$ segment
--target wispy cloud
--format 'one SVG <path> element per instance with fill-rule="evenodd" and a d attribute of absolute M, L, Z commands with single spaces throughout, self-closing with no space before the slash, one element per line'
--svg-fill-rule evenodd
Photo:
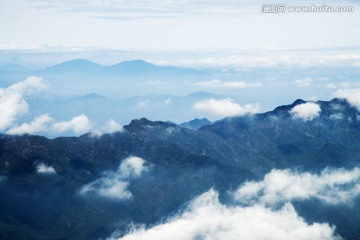
<path fill-rule="evenodd" d="M 257 87 L 261 87 L 262 85 L 261 83 L 257 82 L 238 81 L 223 81 L 216 79 L 215 80 L 196 82 L 194 84 L 194 86 L 205 87 L 214 87 L 233 88 L 242 88 Z"/>
<path fill-rule="evenodd" d="M 312 78 L 306 78 L 302 79 L 298 79 L 292 82 L 297 86 L 300 87 L 307 87 L 311 86 L 312 80 Z"/>
<path fill-rule="evenodd" d="M 147 99 L 147 100 L 142 101 L 138 102 L 137 106 L 135 106 L 139 109 L 142 109 L 147 107 L 150 102 L 151 101 Z"/>
<path fill-rule="evenodd" d="M 145 165 L 144 167 L 145 162 L 142 158 L 136 157 L 129 157 L 121 162 L 120 166 L 116 172 L 111 171 L 109 172 L 104 172 L 102 177 L 82 187 L 80 191 L 81 194 L 94 194 L 103 197 L 116 200 L 129 200 L 132 196 L 131 192 L 127 189 L 130 183 L 130 179 L 139 177 L 143 172 L 149 170 Z"/>
<path fill-rule="evenodd" d="M 290 112 L 293 116 L 295 118 L 299 118 L 305 121 L 310 121 L 319 116 L 319 115 L 321 111 L 320 105 L 319 105 L 316 103 L 311 102 L 307 102 L 307 103 L 300 104 L 291 109 Z"/>
<path fill-rule="evenodd" d="M 192 106 L 193 110 L 201 111 L 224 117 L 227 116 L 241 116 L 243 115 L 256 113 L 260 110 L 258 105 L 245 104 L 247 105 L 242 106 L 234 101 L 233 99 L 229 98 L 222 99 L 218 99 L 210 98 L 212 99 L 208 99 L 197 102 Z"/>

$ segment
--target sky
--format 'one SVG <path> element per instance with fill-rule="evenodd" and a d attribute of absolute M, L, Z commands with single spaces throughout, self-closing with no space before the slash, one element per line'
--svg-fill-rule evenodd
<path fill-rule="evenodd" d="M 283 0 L 275 2 L 293 6 L 323 5 L 338 6 L 354 6 L 354 13 L 289 13 L 261 13 L 262 6 L 273 2 L 266 0 L 259 1 L 235 0 L 214 1 L 210 0 L 172 0 L 168 1 L 150 0 L 73 0 L 56 1 L 44 0 L 0 0 L 0 48 L 3 54 L 9 51 L 26 51 L 27 54 L 35 52 L 76 53 L 102 63 L 112 63 L 116 60 L 144 58 L 160 63 L 171 63 L 179 65 L 191 62 L 191 55 L 202 59 L 212 57 L 230 57 L 234 54 L 239 55 L 261 53 L 271 50 L 323 50 L 330 51 L 338 49 L 345 52 L 359 53 L 360 31 L 360 14 L 358 1 L 310 1 L 299 1 Z M 106 57 L 100 54 L 106 52 Z M 3 56 L 0 61 L 6 61 Z"/>

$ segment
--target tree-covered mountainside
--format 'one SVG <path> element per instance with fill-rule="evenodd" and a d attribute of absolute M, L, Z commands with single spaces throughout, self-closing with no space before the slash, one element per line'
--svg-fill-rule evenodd
<path fill-rule="evenodd" d="M 108 237 L 116 230 L 125 234 L 131 224 L 154 224 L 175 213 L 195 197 L 213 188 L 219 191 L 221 202 L 231 202 L 228 192 L 235 189 L 247 180 L 260 180 L 273 169 L 288 169 L 318 173 L 327 168 L 339 168 L 350 169 L 360 164 L 360 112 L 344 100 L 334 99 L 330 101 L 321 101 L 315 102 L 320 110 L 309 117 L 293 112 L 296 107 L 307 103 L 302 100 L 296 100 L 293 104 L 279 107 L 270 112 L 259 114 L 228 118 L 212 123 L 208 123 L 196 130 L 165 122 L 155 122 L 144 119 L 134 120 L 120 132 L 102 135 L 87 134 L 80 137 L 65 137 L 50 139 L 44 137 L 27 135 L 20 136 L 0 135 L 0 239 L 99 239 Z M 307 221 L 327 222 L 335 226 L 338 234 L 349 239 L 360 236 L 360 214 L 358 210 L 360 201 L 355 199 L 352 206 L 337 205 L 333 206 L 319 205 L 317 201 L 297 202 L 293 204 Z"/>

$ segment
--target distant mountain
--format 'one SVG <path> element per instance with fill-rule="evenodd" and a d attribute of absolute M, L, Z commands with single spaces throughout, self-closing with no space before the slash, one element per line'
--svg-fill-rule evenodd
<path fill-rule="evenodd" d="M 228 201 L 228 192 L 246 181 L 261 179 L 273 169 L 291 169 L 295 171 L 305 170 L 311 173 L 319 172 L 326 168 L 341 168 L 348 169 L 359 165 L 360 161 L 360 112 L 346 101 L 334 99 L 330 101 L 318 101 L 321 111 L 317 116 L 309 120 L 296 118 L 289 111 L 307 101 L 297 100 L 293 104 L 281 106 L 269 112 L 259 114 L 227 118 L 202 127 L 197 130 L 188 129 L 169 122 L 153 121 L 143 118 L 134 120 L 124 127 L 124 131 L 98 136 L 88 134 L 78 137 L 63 137 L 50 140 L 44 137 L 27 135 L 21 136 L 0 135 L 0 239 L 93 239 L 106 238 L 114 231 L 126 232 L 130 224 L 141 224 L 152 225 L 177 212 L 194 197 L 212 188 L 218 190 L 224 203 Z M 326 206 L 316 201 L 305 201 L 299 200 L 294 205 L 308 222 L 326 222 L 337 227 L 337 233 L 350 239 L 360 235 L 360 213 L 357 209 L 360 204 L 360 199 L 355 199 L 351 206 L 337 205 Z M 118 191 L 124 185 L 133 197 L 129 201 L 113 200 L 97 195 L 82 196 L 79 190 L 86 186 L 110 186 L 114 180 Z M 126 157 L 137 156 L 143 159 L 148 170 L 140 177 L 124 182 L 124 178 L 117 179 L 113 171 L 119 171 L 119 166 Z M 84 96 L 90 99 L 102 97 L 97 95 Z M 193 121 L 201 123 L 208 122 L 204 119 Z M 39 163 L 44 164 L 39 171 Z M 53 174 L 43 174 L 47 171 Z"/>
<path fill-rule="evenodd" d="M 75 59 L 70 61 L 69 61 L 49 67 L 46 68 L 42 70 L 40 70 L 36 71 L 40 73 L 42 72 L 49 73 L 54 72 L 58 74 L 76 73 L 80 74 L 84 74 L 95 73 L 100 71 L 106 67 L 90 61 L 82 59 Z"/>
<path fill-rule="evenodd" d="M 127 61 L 116 64 L 108 67 L 107 69 L 107 73 L 112 73 L 128 75 L 129 74 L 133 75 L 140 74 L 162 73 L 163 74 L 198 74 L 199 72 L 191 69 L 187 69 L 170 66 L 158 66 L 147 62 L 143 60 L 133 60 L 131 61 Z"/>
<path fill-rule="evenodd" d="M 4 62 L 0 62 L 0 71 L 7 72 L 20 72 L 27 71 L 27 69 L 17 64 Z"/>
<path fill-rule="evenodd" d="M 208 119 L 204 118 L 200 119 L 197 118 L 190 121 L 182 123 L 179 126 L 186 128 L 193 129 L 193 130 L 197 130 L 202 127 L 208 125 L 212 124 L 211 123 Z"/>
<path fill-rule="evenodd" d="M 37 71 L 39 73 L 47 73 L 66 74 L 75 73 L 80 75 L 85 74 L 92 74 L 108 76 L 109 75 L 131 76 L 142 75 L 157 74 L 161 75 L 178 74 L 198 74 L 199 72 L 191 69 L 187 69 L 169 66 L 158 66 L 147 62 L 143 60 L 136 60 L 120 62 L 120 63 L 108 66 L 101 65 L 87 60 L 81 59 L 76 59 L 59 64 Z"/>

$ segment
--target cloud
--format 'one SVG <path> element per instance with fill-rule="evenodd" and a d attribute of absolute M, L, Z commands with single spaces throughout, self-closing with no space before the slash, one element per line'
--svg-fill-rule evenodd
<path fill-rule="evenodd" d="M 214 80 L 198 82 L 196 82 L 195 81 L 194 86 L 205 87 L 214 87 L 233 88 L 240 88 L 257 87 L 261 87 L 262 85 L 262 84 L 257 82 L 253 83 L 250 83 L 246 81 L 228 81 L 224 82 L 220 80 L 216 79 Z"/>
<path fill-rule="evenodd" d="M 340 89 L 335 92 L 335 97 L 339 98 L 344 99 L 359 110 L 360 112 L 360 88 L 355 88 L 357 89 Z"/>
<path fill-rule="evenodd" d="M 299 87 L 307 87 L 311 85 L 312 79 L 310 78 L 306 78 L 304 79 L 300 79 L 293 81 L 294 84 Z"/>
<path fill-rule="evenodd" d="M 191 240 L 200 239 L 209 240 L 218 239 L 235 240 L 242 239 L 255 240 L 260 239 L 275 240 L 286 240 L 290 239 L 295 240 L 305 239 L 310 240 L 319 240 L 340 239 L 334 234 L 334 229 L 327 224 L 323 223 L 317 223 L 309 224 L 304 219 L 299 216 L 291 204 L 286 204 L 281 208 L 277 210 L 272 210 L 263 206 L 258 205 L 250 207 L 232 206 L 227 206 L 220 203 L 218 193 L 212 189 L 192 201 L 187 208 L 187 209 L 177 216 L 171 218 L 160 224 L 150 228 L 140 227 L 132 229 L 129 233 L 121 237 L 117 237 L 115 232 L 110 239 L 131 240 L 146 240 L 150 239 L 163 240 Z"/>
<path fill-rule="evenodd" d="M 73 131 L 76 134 L 81 134 L 90 131 L 91 127 L 91 125 L 90 121 L 87 116 L 83 115 L 78 115 L 80 116 L 73 117 L 71 120 L 67 121 L 58 122 L 54 124 L 53 129 L 56 133 L 61 133 L 69 131 Z"/>
<path fill-rule="evenodd" d="M 131 198 L 132 196 L 131 192 L 127 189 L 129 185 L 129 180 L 132 178 L 136 178 L 140 176 L 143 172 L 149 169 L 144 165 L 145 161 L 141 158 L 132 156 L 122 161 L 117 171 L 104 172 L 102 177 L 82 187 L 80 191 L 81 194 L 94 194 L 103 197 L 118 200 L 126 200 Z"/>
<path fill-rule="evenodd" d="M 28 111 L 28 105 L 25 99 L 26 96 L 32 95 L 39 92 L 44 90 L 46 87 L 43 82 L 42 78 L 34 77 L 30 77 L 25 80 L 21 82 L 12 85 L 6 88 L 0 88 L 0 132 L 8 128 L 13 126 L 18 117 L 24 114 Z"/>
<path fill-rule="evenodd" d="M 157 80 L 153 80 L 155 81 L 147 81 L 146 84 L 151 85 L 160 85 L 161 83 L 161 81 Z"/>
<path fill-rule="evenodd" d="M 92 133 L 94 137 L 98 137 L 103 135 L 104 134 L 109 134 L 117 132 L 122 132 L 124 131 L 123 127 L 119 123 L 112 119 L 111 119 L 108 121 L 100 128 L 92 130 L 91 133 Z"/>
<path fill-rule="evenodd" d="M 141 101 L 137 104 L 137 108 L 139 109 L 146 108 L 148 105 L 150 101 L 151 100 L 143 100 L 145 101 Z"/>
<path fill-rule="evenodd" d="M 191 107 L 195 110 L 197 110 L 207 112 L 224 117 L 227 116 L 240 116 L 245 115 L 251 113 L 255 113 L 259 112 L 259 106 L 257 105 L 245 104 L 247 105 L 242 106 L 237 103 L 232 99 L 228 98 L 223 99 L 219 99 L 219 100 L 211 98 L 212 99 L 208 99 L 197 102 Z"/>
<path fill-rule="evenodd" d="M 353 168 L 352 170 L 338 169 L 334 170 L 326 169 L 317 175 L 307 172 L 301 173 L 289 170 L 273 170 L 265 176 L 263 180 L 246 182 L 231 194 L 236 202 L 232 205 L 226 205 L 219 202 L 219 193 L 212 189 L 192 200 L 183 211 L 157 225 L 148 228 L 144 226 L 133 227 L 128 233 L 123 236 L 116 231 L 110 239 L 130 240 L 155 239 L 159 240 L 166 239 L 181 240 L 208 239 L 247 239 L 251 240 L 262 239 L 276 240 L 287 239 L 343 239 L 335 233 L 335 228 L 326 223 L 309 223 L 297 213 L 291 202 L 296 200 L 300 201 L 316 199 L 326 204 L 351 204 L 352 200 L 360 195 L 360 168 Z"/>
<path fill-rule="evenodd" d="M 332 83 L 328 83 L 330 84 L 326 84 L 325 87 L 328 88 L 337 88 L 336 84 Z"/>
<path fill-rule="evenodd" d="M 123 131 L 123 128 L 119 123 L 112 119 L 110 119 L 110 120 L 106 122 L 103 128 L 103 131 L 107 133 L 111 133 L 116 132 Z"/>
<path fill-rule="evenodd" d="M 166 105 L 171 105 L 172 101 L 170 98 L 168 99 L 166 99 L 165 102 Z"/>
<path fill-rule="evenodd" d="M 325 169 L 321 174 L 300 173 L 289 170 L 272 170 L 270 173 L 266 174 L 263 180 L 258 182 L 252 181 L 248 182 L 243 185 L 234 193 L 234 197 L 237 201 L 246 205 L 252 204 L 273 205 L 288 202 L 295 200 L 302 200 L 317 199 L 328 204 L 349 204 L 356 197 L 360 194 L 360 168 L 355 168 L 351 170 L 338 169 L 334 170 Z"/>
<path fill-rule="evenodd" d="M 294 118 L 300 118 L 304 120 L 304 121 L 308 121 L 312 120 L 320 114 L 321 110 L 320 106 L 318 104 L 310 102 L 305 103 L 301 104 L 300 104 L 291 109 L 290 113 L 292 114 Z"/>
<path fill-rule="evenodd" d="M 48 123 L 52 121 L 53 119 L 49 116 L 46 114 L 45 114 L 35 118 L 34 120 L 29 123 L 24 123 L 19 126 L 15 126 L 11 128 L 6 132 L 9 134 L 25 134 L 23 133 L 33 134 L 39 132 L 43 132 L 47 130 L 48 128 Z"/>
<path fill-rule="evenodd" d="M 42 163 L 39 163 L 36 167 L 37 173 L 42 174 L 56 174 L 56 173 L 55 169 L 51 166 L 47 166 L 47 165 L 41 162 Z"/>

